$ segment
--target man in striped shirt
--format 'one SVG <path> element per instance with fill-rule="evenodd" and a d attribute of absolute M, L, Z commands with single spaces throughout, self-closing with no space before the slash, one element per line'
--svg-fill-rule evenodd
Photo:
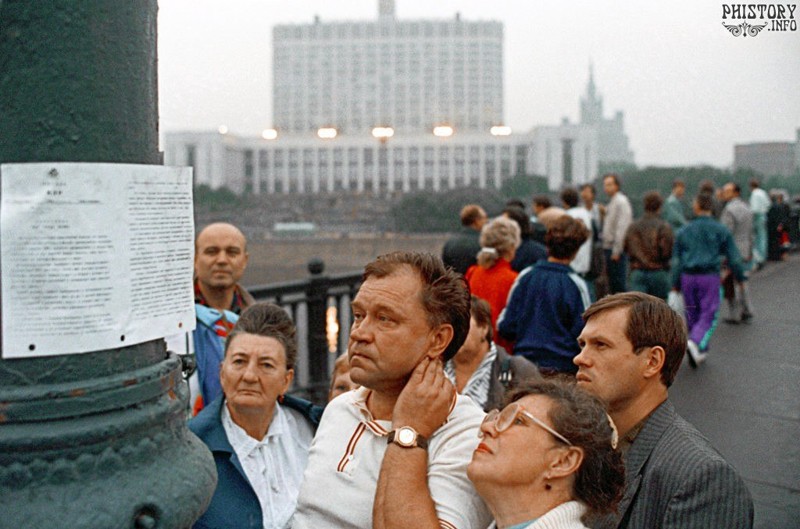
<path fill-rule="evenodd" d="M 328 527 L 360 529 L 364 528 L 389 529 L 394 527 L 484 529 L 492 518 L 466 476 L 466 467 L 478 442 L 478 430 L 484 414 L 468 397 L 457 395 L 444 373 L 443 362 L 455 355 L 467 335 L 470 322 L 470 295 L 462 276 L 444 266 L 440 259 L 429 254 L 399 252 L 385 255 L 367 265 L 362 285 L 352 304 L 353 321 L 348 351 L 352 380 L 362 388 L 342 394 L 328 404 L 312 445 L 292 529 Z"/>

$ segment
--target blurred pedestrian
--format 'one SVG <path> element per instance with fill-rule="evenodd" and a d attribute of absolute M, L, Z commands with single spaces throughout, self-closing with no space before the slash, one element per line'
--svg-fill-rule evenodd
<path fill-rule="evenodd" d="M 493 330 L 496 334 L 496 324 L 498 316 L 506 304 L 511 287 L 518 274 L 511 268 L 511 263 L 520 244 L 520 229 L 516 222 L 508 218 L 502 217 L 496 217 L 485 225 L 480 235 L 481 249 L 477 257 L 477 265 L 470 267 L 465 276 L 469 284 L 471 293 L 478 297 L 487 301 L 491 308 Z M 501 341 L 501 345 L 507 345 Z"/>
<path fill-rule="evenodd" d="M 739 185 L 733 182 L 728 182 L 723 187 L 723 197 L 726 202 L 720 220 L 732 233 L 736 246 L 742 259 L 745 272 L 749 271 L 752 263 L 753 235 L 753 215 L 749 207 L 741 198 L 741 191 Z M 727 303 L 728 317 L 723 321 L 734 324 L 750 321 L 753 317 L 748 290 L 746 282 L 739 282 L 735 280 L 733 272 L 726 264 L 722 281 L 724 296 Z"/>
<path fill-rule="evenodd" d="M 570 267 L 584 279 L 590 292 L 590 298 L 595 300 L 594 277 L 590 272 L 592 261 L 592 247 L 595 236 L 591 213 L 586 209 L 579 205 L 579 196 L 577 190 L 572 187 L 568 187 L 561 191 L 560 197 L 567 215 L 583 222 L 586 227 L 589 231 L 589 237 L 581 246 L 573 261 L 570 263 Z"/>
<path fill-rule="evenodd" d="M 536 195 L 533 200 L 533 209 L 537 222 L 543 226 L 545 230 L 549 227 L 550 223 L 564 214 L 565 214 L 565 210 L 560 207 L 554 206 L 549 196 L 545 195 Z"/>
<path fill-rule="evenodd" d="M 652 191 L 645 194 L 643 199 L 644 209 L 644 215 L 639 219 L 631 224 L 626 234 L 624 250 L 629 257 L 631 271 L 628 284 L 630 290 L 644 292 L 666 300 L 670 291 L 670 279 L 669 272 L 673 246 L 673 232 L 669 224 L 660 218 L 661 207 L 663 201 L 658 191 Z"/>
<path fill-rule="evenodd" d="M 767 238 L 768 236 L 767 252 L 768 260 L 775 261 L 783 260 L 788 247 L 790 246 L 790 241 L 788 231 L 789 224 L 791 217 L 791 209 L 789 205 L 784 202 L 784 196 L 782 191 L 775 190 L 770 193 L 772 203 L 767 215 Z"/>
<path fill-rule="evenodd" d="M 516 222 L 520 228 L 520 234 L 521 242 L 510 265 L 514 271 L 519 272 L 541 260 L 546 260 L 547 256 L 546 247 L 541 243 L 536 241 L 533 237 L 532 227 L 529 218 L 526 214 L 523 209 L 513 206 L 507 206 L 502 213 L 503 216 Z"/>
<path fill-rule="evenodd" d="M 678 179 L 673 181 L 671 194 L 666 200 L 664 207 L 664 219 L 671 225 L 674 234 L 688 222 L 685 216 L 682 201 L 685 194 L 685 181 Z"/>
<path fill-rule="evenodd" d="M 754 178 L 749 181 L 749 186 L 751 190 L 749 201 L 750 208 L 753 214 L 754 243 L 753 250 L 753 263 L 755 268 L 759 271 L 763 267 L 767 257 L 768 246 L 767 235 L 767 214 L 771 206 L 771 201 L 766 191 L 761 188 L 758 179 Z"/>
<path fill-rule="evenodd" d="M 497 326 L 500 336 L 514 343 L 513 354 L 523 356 L 538 366 L 542 374 L 568 373 L 572 374 L 578 369 L 571 361 L 579 351 L 576 340 L 583 323 L 581 315 L 591 302 L 586 282 L 568 266 L 582 245 L 589 238 L 589 231 L 582 222 L 567 215 L 563 215 L 552 223 L 547 233 L 546 240 L 549 256 L 547 262 L 540 262 L 522 272 L 517 279 L 508 298 L 508 304 L 498 319 Z"/>
<path fill-rule="evenodd" d="M 625 292 L 627 288 L 628 259 L 624 252 L 624 246 L 625 234 L 633 219 L 632 209 L 629 199 L 622 193 L 620 180 L 617 174 L 610 173 L 603 177 L 604 190 L 610 200 L 606 207 L 606 213 L 602 235 L 603 244 L 606 260 L 606 270 L 608 277 L 610 293 Z"/>
<path fill-rule="evenodd" d="M 602 231 L 603 220 L 605 215 L 605 208 L 603 205 L 596 202 L 596 190 L 594 185 L 589 183 L 581 185 L 580 189 L 580 195 L 583 207 L 590 213 L 594 226 L 594 234 L 599 237 Z"/>
<path fill-rule="evenodd" d="M 442 258 L 445 265 L 451 267 L 460 274 L 465 274 L 468 268 L 476 263 L 476 255 L 480 249 L 479 236 L 482 228 L 488 218 L 483 208 L 475 204 L 468 204 L 461 209 L 460 216 L 461 228 L 460 232 L 448 240 L 443 247 Z"/>
<path fill-rule="evenodd" d="M 736 280 L 742 282 L 746 281 L 743 264 L 731 232 L 712 216 L 713 198 L 705 193 L 701 193 L 694 200 L 693 207 L 695 218 L 677 234 L 674 248 L 673 289 L 681 292 L 685 301 L 687 326 L 689 331 L 688 350 L 688 359 L 691 366 L 695 368 L 706 359 L 709 343 L 715 329 L 720 301 L 720 263 L 722 257 L 726 258 Z"/>

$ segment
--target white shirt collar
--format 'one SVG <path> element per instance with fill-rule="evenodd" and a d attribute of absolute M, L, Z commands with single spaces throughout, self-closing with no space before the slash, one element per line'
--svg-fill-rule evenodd
<path fill-rule="evenodd" d="M 269 444 L 270 440 L 285 434 L 288 430 L 288 426 L 286 416 L 280 405 L 276 403 L 271 421 L 266 434 L 263 439 L 259 440 L 253 438 L 240 426 L 234 422 L 231 415 L 226 402 L 223 402 L 221 418 L 223 426 L 229 441 L 234 450 L 241 458 L 249 455 L 261 446 L 265 446 Z"/>

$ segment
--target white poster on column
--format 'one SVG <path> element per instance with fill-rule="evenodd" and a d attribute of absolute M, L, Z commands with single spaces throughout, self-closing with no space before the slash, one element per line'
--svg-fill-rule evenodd
<path fill-rule="evenodd" d="M 191 168 L 125 164 L 83 163 L 0 164 L 1 193 L 0 212 L 0 251 L 2 291 L 2 355 L 3 359 L 80 353 L 123 347 L 195 329 L 193 282 L 194 232 Z"/>

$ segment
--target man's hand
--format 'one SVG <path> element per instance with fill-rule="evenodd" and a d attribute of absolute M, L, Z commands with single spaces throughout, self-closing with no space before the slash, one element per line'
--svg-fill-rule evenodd
<path fill-rule="evenodd" d="M 611 260 L 615 262 L 617 262 L 620 260 L 621 256 L 621 254 L 612 254 L 611 256 Z"/>
<path fill-rule="evenodd" d="M 398 398 L 393 411 L 392 421 L 394 427 L 410 426 L 427 439 L 444 423 L 447 418 L 455 392 L 453 385 L 447 378 L 444 373 L 442 360 L 439 358 L 432 360 L 426 356 L 417 366 L 413 372 L 408 382 Z"/>

